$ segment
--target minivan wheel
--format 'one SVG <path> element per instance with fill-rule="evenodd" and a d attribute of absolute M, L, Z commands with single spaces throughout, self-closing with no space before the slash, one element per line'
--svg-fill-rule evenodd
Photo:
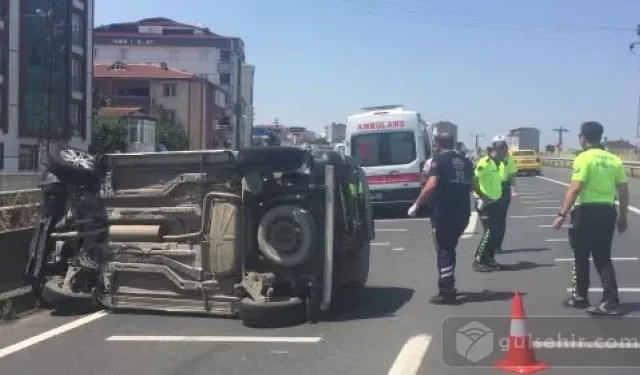
<path fill-rule="evenodd" d="M 306 305 L 304 300 L 298 297 L 281 297 L 268 302 L 257 302 L 250 298 L 245 298 L 240 301 L 240 318 L 246 326 L 258 328 L 270 328 L 301 324 L 306 321 Z"/>
<path fill-rule="evenodd" d="M 79 292 L 75 292 L 64 289 L 64 278 L 57 278 L 49 280 L 45 283 L 42 292 L 42 299 L 53 308 L 61 308 L 65 310 L 80 310 L 84 311 L 91 310 L 95 308 L 93 293 Z"/>

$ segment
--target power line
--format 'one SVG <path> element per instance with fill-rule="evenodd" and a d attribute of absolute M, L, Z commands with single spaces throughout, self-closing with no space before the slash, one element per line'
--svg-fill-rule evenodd
<path fill-rule="evenodd" d="M 573 24 L 538 21 L 523 21 L 511 22 L 495 18 L 485 14 L 473 14 L 458 12 L 444 11 L 440 8 L 415 4 L 410 6 L 406 4 L 393 1 L 372 1 L 362 2 L 354 0 L 317 0 L 331 6 L 341 5 L 365 14 L 388 17 L 390 13 L 394 12 L 398 15 L 411 16 L 413 20 L 425 23 L 474 29 L 507 30 L 540 29 L 547 29 L 557 31 L 578 31 L 628 33 L 633 32 L 634 28 L 603 25 Z M 428 19 L 417 17 L 417 13 L 428 14 Z"/>

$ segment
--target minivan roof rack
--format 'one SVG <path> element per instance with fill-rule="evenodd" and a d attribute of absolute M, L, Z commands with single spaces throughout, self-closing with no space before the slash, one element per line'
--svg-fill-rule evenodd
<path fill-rule="evenodd" d="M 386 105 L 367 107 L 363 107 L 362 110 L 367 111 L 383 110 L 402 109 L 403 107 L 403 105 L 397 104 L 395 105 Z"/>

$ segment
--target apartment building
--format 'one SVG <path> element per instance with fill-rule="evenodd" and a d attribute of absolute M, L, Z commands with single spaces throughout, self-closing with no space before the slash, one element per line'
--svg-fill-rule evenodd
<path fill-rule="evenodd" d="M 92 80 L 92 35 L 94 8 L 94 0 L 2 0 L 0 5 L 0 170 L 5 173 L 34 172 L 41 168 L 46 160 L 47 153 L 61 147 L 70 146 L 86 150 L 91 140 Z"/>
<path fill-rule="evenodd" d="M 254 101 L 253 103 L 254 94 L 253 90 L 254 84 L 255 66 L 248 64 L 243 64 L 242 68 L 241 87 L 241 97 L 244 105 L 242 122 L 243 120 L 242 144 L 246 146 L 251 145 L 252 139 L 252 131 L 254 119 Z"/>
<path fill-rule="evenodd" d="M 180 23 L 167 18 L 157 17 L 131 22 L 117 23 L 95 27 L 94 32 L 94 56 L 97 63 L 112 63 L 117 60 L 126 63 L 167 63 L 172 67 L 194 73 L 221 88 L 227 93 L 225 107 L 234 127 L 238 120 L 237 115 L 243 116 L 249 108 L 241 93 L 242 66 L 245 61 L 244 42 L 239 38 L 221 36 L 211 32 L 208 28 Z M 240 133 L 251 133 L 250 129 L 244 129 L 244 123 L 240 121 Z"/>
<path fill-rule="evenodd" d="M 94 85 L 97 92 L 106 98 L 109 113 L 117 112 L 128 113 L 146 113 L 152 118 L 163 112 L 177 125 L 183 126 L 189 141 L 189 148 L 193 150 L 217 148 L 220 144 L 231 137 L 229 127 L 220 126 L 226 116 L 225 103 L 225 92 L 210 81 L 190 72 L 171 67 L 167 63 L 153 64 L 129 64 L 120 61 L 110 64 L 94 64 Z M 131 143 L 141 142 L 138 138 L 143 137 L 147 130 L 141 129 L 130 129 L 130 134 L 139 134 L 128 141 Z M 148 122 L 137 122 L 141 126 Z M 135 115 L 141 119 L 145 116 Z"/>

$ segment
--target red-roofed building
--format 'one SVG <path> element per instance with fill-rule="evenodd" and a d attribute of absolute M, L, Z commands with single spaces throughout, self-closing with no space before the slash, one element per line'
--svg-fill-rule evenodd
<path fill-rule="evenodd" d="M 225 107 L 231 117 L 231 123 L 236 125 L 236 114 L 235 109 L 239 109 L 241 115 L 250 118 L 252 104 L 247 101 L 247 95 L 243 95 L 242 71 L 245 60 L 244 42 L 240 38 L 217 35 L 204 26 L 186 24 L 162 17 L 154 17 L 131 22 L 116 23 L 94 27 L 94 46 L 95 62 L 110 64 L 117 60 L 126 63 L 150 63 L 155 64 L 166 63 L 173 68 L 186 70 L 210 81 L 224 90 L 227 95 L 220 95 L 215 99 L 217 105 Z M 246 140 L 250 138 L 250 129 L 241 129 L 247 131 Z"/>
<path fill-rule="evenodd" d="M 121 61 L 110 64 L 94 64 L 94 87 L 99 94 L 106 98 L 107 107 L 102 110 L 104 115 L 127 117 L 136 112 L 144 113 L 153 118 L 162 112 L 175 120 L 175 123 L 183 126 L 188 137 L 191 150 L 215 148 L 229 138 L 231 129 L 225 124 L 226 108 L 215 104 L 216 93 L 224 92 L 208 80 L 199 77 L 192 73 L 170 67 L 166 64 L 126 64 Z M 141 142 L 135 137 L 128 141 L 132 143 Z M 141 130 L 137 132 L 131 130 L 129 134 L 142 134 Z"/>

